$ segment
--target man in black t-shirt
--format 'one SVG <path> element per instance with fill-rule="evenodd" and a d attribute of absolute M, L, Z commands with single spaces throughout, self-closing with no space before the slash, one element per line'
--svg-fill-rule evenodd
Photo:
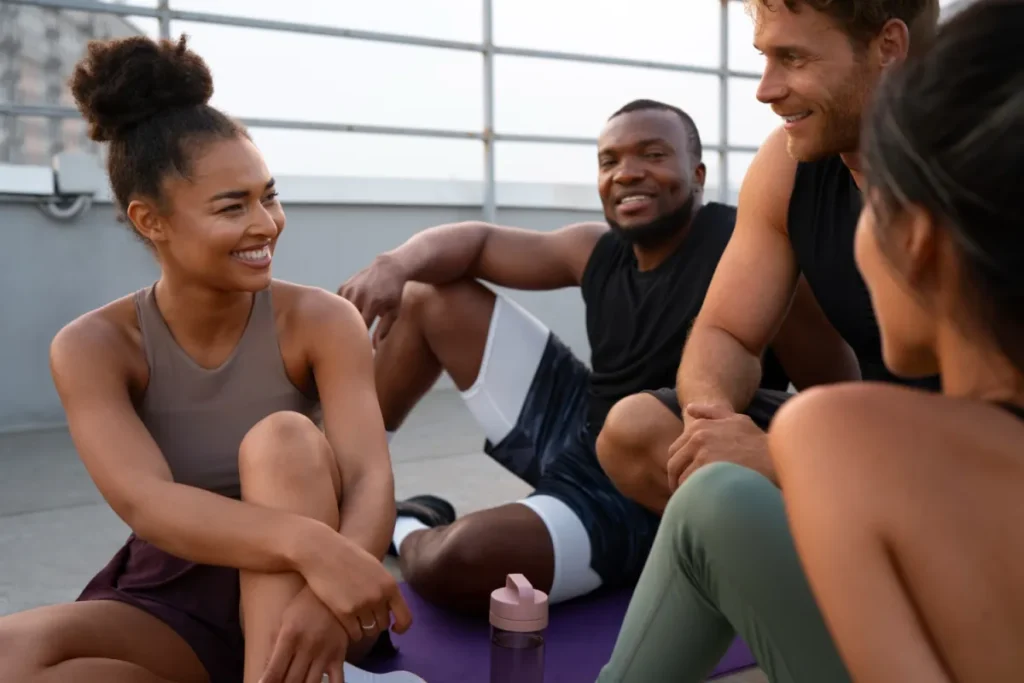
<path fill-rule="evenodd" d="M 456 518 L 451 505 L 431 495 L 399 502 L 393 546 L 406 580 L 423 596 L 441 605 L 468 611 L 486 611 L 490 591 L 503 585 L 508 572 L 522 573 L 555 602 L 582 595 L 602 586 L 633 582 L 641 571 L 658 524 L 658 516 L 620 493 L 601 469 L 594 446 L 610 407 L 631 394 L 673 385 L 682 346 L 735 222 L 735 208 L 702 202 L 705 171 L 699 134 L 691 118 L 679 109 L 654 101 L 637 101 L 613 115 L 598 140 L 599 188 L 607 223 L 580 223 L 547 233 L 471 222 L 430 228 L 379 258 L 339 288 L 339 293 L 357 305 L 368 324 L 380 317 L 375 333 L 377 390 L 386 426 L 392 434 L 444 370 L 450 375 L 486 436 L 485 453 L 535 489 L 526 499 Z M 545 325 L 509 298 L 496 294 L 477 280 L 515 289 L 546 290 L 579 285 L 585 302 L 593 371 L 587 368 Z M 764 385 L 784 390 L 790 381 L 779 369 L 765 374 Z M 767 365 L 778 368 L 771 353 Z"/>

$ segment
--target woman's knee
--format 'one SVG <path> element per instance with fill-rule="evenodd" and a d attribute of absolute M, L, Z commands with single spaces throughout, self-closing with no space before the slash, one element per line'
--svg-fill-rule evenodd
<path fill-rule="evenodd" d="M 291 411 L 280 411 L 267 416 L 254 425 L 244 437 L 239 449 L 239 471 L 243 483 L 271 476 L 280 483 L 311 478 L 322 480 L 324 475 L 330 473 L 336 484 L 341 482 L 333 452 L 322 431 L 307 416 Z"/>
<path fill-rule="evenodd" d="M 705 553 L 720 550 L 731 551 L 739 546 L 755 547 L 747 542 L 774 532 L 781 522 L 785 528 L 785 514 L 781 494 L 778 488 L 762 475 L 750 469 L 729 462 L 716 462 L 702 467 L 695 471 L 672 496 L 663 515 L 662 524 L 689 547 L 701 547 Z"/>

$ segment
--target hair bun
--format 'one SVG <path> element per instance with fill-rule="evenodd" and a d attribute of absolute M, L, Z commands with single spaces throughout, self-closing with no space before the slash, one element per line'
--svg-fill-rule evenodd
<path fill-rule="evenodd" d="M 155 41 L 147 37 L 137 36 L 106 41 L 92 41 L 88 44 L 87 55 L 78 63 L 70 80 L 70 87 L 78 107 L 88 124 L 90 138 L 98 142 L 113 140 L 141 122 L 169 109 L 200 105 L 208 102 L 213 94 L 212 74 L 201 57 L 187 48 L 186 36 L 182 35 L 176 43 L 168 40 Z"/>

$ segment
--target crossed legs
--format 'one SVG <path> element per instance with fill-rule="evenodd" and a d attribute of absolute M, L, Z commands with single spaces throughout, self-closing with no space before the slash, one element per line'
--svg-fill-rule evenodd
<path fill-rule="evenodd" d="M 90 600 L 38 608 L 0 619 L 0 679 L 6 683 L 89 683 L 96 680 L 117 683 L 209 683 L 210 676 L 204 664 L 182 636 L 158 618 L 134 606 L 111 600 Z M 242 442 L 239 455 L 243 497 L 250 502 L 313 517 L 338 527 L 341 474 L 327 440 L 310 420 L 296 413 L 275 413 L 254 426 Z M 273 646 L 278 620 L 288 602 L 304 587 L 301 577 L 295 574 L 261 575 L 241 572 L 241 606 L 246 637 L 245 683 L 257 682 Z"/>

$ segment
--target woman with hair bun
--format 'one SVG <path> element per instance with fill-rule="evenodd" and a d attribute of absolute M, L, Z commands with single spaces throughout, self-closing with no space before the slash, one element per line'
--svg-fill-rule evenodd
<path fill-rule="evenodd" d="M 856 237 L 856 256 L 880 324 L 886 365 L 903 377 L 941 373 L 942 396 L 889 385 L 839 386 L 805 392 L 781 409 L 770 432 L 770 442 L 797 548 L 824 617 L 854 680 L 863 683 L 1020 681 L 1024 667 L 1024 257 L 1024 64 L 1020 57 L 1020 37 L 1024 31 L 1024 0 L 979 0 L 943 25 L 933 48 L 897 69 L 880 90 L 866 124 L 861 153 L 866 175 L 865 202 Z"/>
<path fill-rule="evenodd" d="M 325 674 L 341 683 L 343 660 L 364 650 L 392 626 L 401 633 L 411 617 L 393 579 L 380 562 L 388 548 L 395 517 L 392 469 L 374 384 L 370 339 L 359 312 L 347 301 L 329 292 L 271 279 L 271 262 L 286 219 L 262 156 L 241 126 L 208 104 L 214 88 L 208 67 L 185 43 L 136 37 L 90 44 L 70 83 L 93 140 L 109 142 L 108 173 L 122 215 L 160 264 L 157 283 L 85 314 L 62 329 L 51 343 L 51 369 L 77 451 L 101 494 L 134 533 L 74 603 L 43 607 L 0 619 L 0 681 L 7 683 L 239 683 L 315 683 Z"/>

